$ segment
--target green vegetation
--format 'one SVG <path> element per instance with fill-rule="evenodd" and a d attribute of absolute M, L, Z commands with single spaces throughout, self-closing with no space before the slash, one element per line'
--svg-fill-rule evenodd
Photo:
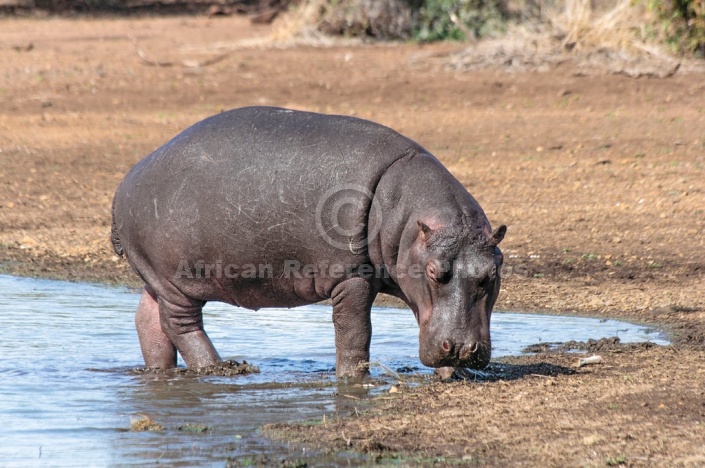
<path fill-rule="evenodd" d="M 467 40 L 486 36 L 499 32 L 504 32 L 506 28 L 507 13 L 505 0 L 427 0 L 414 2 L 418 4 L 417 25 L 414 32 L 414 36 L 418 41 L 455 40 Z"/>
<path fill-rule="evenodd" d="M 308 467 L 308 463 L 304 460 L 300 459 L 296 459 L 292 460 L 287 458 L 281 459 L 275 459 L 263 455 L 259 455 L 255 457 L 229 458 L 226 461 L 226 468 L 245 467 L 277 466 L 284 468 L 304 468 Z"/>
<path fill-rule="evenodd" d="M 176 429 L 180 431 L 196 433 L 203 433 L 209 431 L 209 427 L 202 424 L 186 423 Z"/>
<path fill-rule="evenodd" d="M 654 13 L 659 21 L 657 34 L 661 36 L 677 51 L 683 53 L 697 53 L 701 58 L 705 58 L 705 3 L 701 0 L 647 0 L 647 8 Z"/>
<path fill-rule="evenodd" d="M 605 465 L 608 466 L 616 466 L 623 465 L 627 463 L 626 457 L 622 455 L 614 458 L 607 458 L 605 461 Z"/>
<path fill-rule="evenodd" d="M 317 24 L 317 28 L 326 34 L 339 35 L 350 37 L 372 37 L 378 39 L 413 39 L 423 42 L 443 40 L 466 40 L 505 33 L 509 16 L 507 8 L 508 0 L 309 0 L 301 5 L 294 3 L 294 10 L 305 17 L 310 16 L 303 22 Z"/>

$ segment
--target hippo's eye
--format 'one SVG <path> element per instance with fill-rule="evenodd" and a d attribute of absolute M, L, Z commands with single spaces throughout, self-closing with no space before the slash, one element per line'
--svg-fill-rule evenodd
<path fill-rule="evenodd" d="M 489 277 L 485 277 L 481 279 L 478 284 L 478 288 L 479 290 L 483 290 L 487 288 L 491 281 Z"/>
<path fill-rule="evenodd" d="M 496 265 L 492 267 L 492 268 L 488 275 L 488 279 L 492 282 L 495 278 L 496 280 L 497 272 L 497 267 Z"/>
<path fill-rule="evenodd" d="M 435 279 L 439 284 L 445 284 L 449 283 L 452 278 L 452 271 L 453 270 L 449 269 L 445 271 L 439 271 Z"/>
<path fill-rule="evenodd" d="M 427 275 L 430 280 L 438 285 L 446 284 L 449 283 L 452 277 L 452 268 L 445 268 L 445 264 L 439 268 L 433 265 L 429 265 L 427 268 Z"/>
<path fill-rule="evenodd" d="M 497 268 L 495 264 L 488 273 L 488 274 L 481 279 L 478 284 L 478 289 L 485 289 L 494 283 L 497 277 Z"/>

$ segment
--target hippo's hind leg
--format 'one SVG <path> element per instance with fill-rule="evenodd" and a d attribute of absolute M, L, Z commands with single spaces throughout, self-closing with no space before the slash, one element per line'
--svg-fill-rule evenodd
<path fill-rule="evenodd" d="M 334 288 L 331 296 L 333 304 L 333 320 L 335 331 L 336 357 L 336 377 L 360 377 L 369 373 L 369 353 L 372 331 L 370 315 L 373 300 L 377 293 L 372 284 L 362 278 L 352 278 L 344 281 Z"/>
<path fill-rule="evenodd" d="M 176 348 L 172 342 L 163 331 L 161 325 L 160 320 L 159 307 L 156 296 L 150 288 L 146 287 L 141 297 L 135 318 L 135 323 L 144 360 L 147 367 L 164 369 L 176 367 L 177 359 Z"/>
<path fill-rule="evenodd" d="M 162 330 L 176 348 L 186 363 L 188 367 L 197 368 L 217 364 L 221 359 L 203 328 L 202 310 L 203 302 L 182 298 L 182 304 L 171 303 L 160 296 L 158 300 L 160 321 Z"/>

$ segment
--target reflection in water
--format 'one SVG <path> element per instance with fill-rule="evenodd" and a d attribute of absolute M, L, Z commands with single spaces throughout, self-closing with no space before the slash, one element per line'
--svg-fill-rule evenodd
<path fill-rule="evenodd" d="M 25 466 L 29 464 L 72 465 L 104 465 L 155 462 L 191 466 L 222 465 L 226 458 L 261 453 L 288 454 L 288 447 L 261 438 L 256 429 L 265 423 L 315 418 L 364 408 L 366 396 L 384 391 L 385 383 L 392 382 L 380 365 L 373 368 L 374 389 L 334 382 L 334 337 L 329 306 L 313 306 L 287 310 L 246 311 L 219 304 L 207 304 L 205 326 L 224 359 L 245 359 L 261 368 L 261 374 L 233 377 L 193 377 L 140 374 L 130 371 L 142 362 L 132 318 L 140 296 L 122 289 L 81 284 L 0 276 L 0 309 L 4 311 L 0 356 L 0 460 L 4 466 Z M 495 357 L 520 353 L 524 346 L 541 341 L 583 340 L 618 335 L 624 342 L 648 340 L 666 343 L 642 328 L 621 322 L 569 317 L 510 314 L 494 314 L 492 328 Z M 417 358 L 418 330 L 411 311 L 375 308 L 373 319 L 372 359 L 393 371 L 407 366 L 426 376 L 431 370 L 422 367 Z M 167 428 L 159 432 L 128 432 L 132 418 L 144 413 Z M 177 429 L 189 423 L 206 425 L 208 430 L 201 433 Z"/>

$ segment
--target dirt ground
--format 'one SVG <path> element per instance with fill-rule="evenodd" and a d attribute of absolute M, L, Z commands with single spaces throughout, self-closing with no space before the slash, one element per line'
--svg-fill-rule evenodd
<path fill-rule="evenodd" d="M 478 199 L 494 226 L 507 223 L 505 280 L 497 309 L 617 317 L 658 326 L 670 333 L 674 347 L 617 348 L 601 352 L 604 363 L 574 370 L 575 355 L 546 354 L 509 360 L 519 371 L 487 383 L 440 383 L 401 392 L 357 417 L 274 431 L 303 443 L 330 450 L 357 449 L 390 457 L 401 452 L 407 461 L 557 466 L 618 464 L 705 465 L 705 121 L 705 81 L 702 74 L 680 72 L 667 79 L 636 79 L 563 65 L 546 73 L 454 72 L 444 68 L 444 56 L 465 47 L 461 44 L 401 44 L 276 48 L 255 44 L 269 34 L 271 26 L 253 26 L 243 17 L 183 17 L 118 19 L 0 18 L 0 268 L 3 273 L 138 285 L 127 264 L 113 255 L 109 241 L 110 201 L 117 185 L 130 166 L 190 124 L 224 109 L 259 104 L 354 115 L 384 123 L 414 139 L 438 156 Z"/>

